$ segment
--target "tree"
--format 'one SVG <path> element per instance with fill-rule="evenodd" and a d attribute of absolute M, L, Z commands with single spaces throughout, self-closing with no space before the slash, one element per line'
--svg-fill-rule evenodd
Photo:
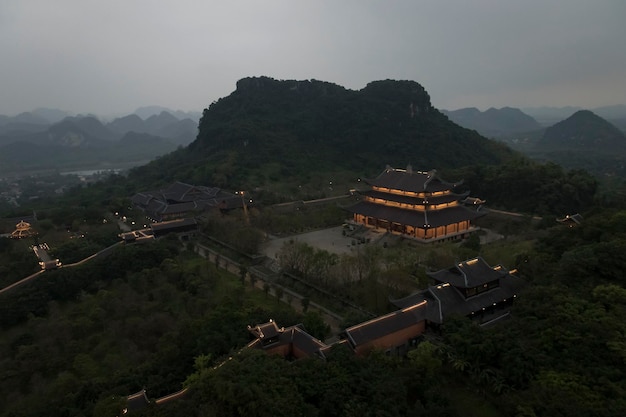
<path fill-rule="evenodd" d="M 310 334 L 318 339 L 323 340 L 330 334 L 331 329 L 329 325 L 327 324 L 319 313 L 315 311 L 310 311 L 305 314 L 302 320 L 302 323 L 309 334 Z"/>
<path fill-rule="evenodd" d="M 419 343 L 416 349 L 410 351 L 407 355 L 413 365 L 415 365 L 419 371 L 419 375 L 429 380 L 435 376 L 443 364 L 437 346 L 428 341 L 424 341 Z"/>
<path fill-rule="evenodd" d="M 284 294 L 284 291 L 282 287 L 281 286 L 277 286 L 275 289 L 275 295 L 278 303 L 279 302 L 281 301 Z"/>
<path fill-rule="evenodd" d="M 245 281 L 247 273 L 248 273 L 248 269 L 244 263 L 240 264 L 239 269 L 240 278 L 242 285 L 245 285 Z"/>
<path fill-rule="evenodd" d="M 310 303 L 310 299 L 307 297 L 303 297 L 301 300 L 302 310 L 305 314 L 307 311 Z"/>

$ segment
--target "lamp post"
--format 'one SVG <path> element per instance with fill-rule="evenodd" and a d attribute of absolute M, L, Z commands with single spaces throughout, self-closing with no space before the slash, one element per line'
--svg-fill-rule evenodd
<path fill-rule="evenodd" d="M 243 210 L 246 223 L 247 224 L 249 225 L 250 224 L 249 219 L 246 201 L 245 200 L 245 191 L 239 191 L 240 195 L 241 194 Z"/>

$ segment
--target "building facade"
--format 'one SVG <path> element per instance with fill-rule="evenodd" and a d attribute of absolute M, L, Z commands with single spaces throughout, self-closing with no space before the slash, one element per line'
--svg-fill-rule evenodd
<path fill-rule="evenodd" d="M 461 199 L 467 199 L 469 192 L 458 194 L 453 190 L 463 182 L 450 183 L 440 179 L 435 170 L 425 172 L 412 170 L 410 166 L 405 170 L 387 167 L 377 178 L 365 181 L 371 186 L 370 190 L 359 192 L 363 200 L 348 208 L 354 222 L 375 228 L 380 228 L 425 242 L 438 240 L 463 238 L 476 229 L 471 222 L 483 214 L 482 205 L 471 208 L 461 203 Z"/>

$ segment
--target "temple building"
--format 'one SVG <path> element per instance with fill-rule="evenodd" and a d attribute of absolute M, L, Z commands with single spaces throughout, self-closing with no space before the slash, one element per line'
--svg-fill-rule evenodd
<path fill-rule="evenodd" d="M 426 329 L 427 309 L 427 301 L 423 300 L 420 302 L 399 310 L 356 325 L 345 329 L 342 335 L 348 342 L 350 346 L 357 355 L 365 355 L 375 349 L 383 351 L 389 354 L 393 353 L 398 356 L 405 355 L 409 347 L 413 345 Z"/>
<path fill-rule="evenodd" d="M 31 224 L 22 220 L 17 224 L 15 230 L 11 234 L 11 238 L 19 239 L 24 238 L 30 237 L 38 234 L 33 228 L 32 230 Z"/>
<path fill-rule="evenodd" d="M 434 285 L 425 290 L 420 291 L 402 299 L 391 301 L 397 308 L 405 308 L 427 300 L 430 311 L 426 315 L 429 323 L 436 327 L 444 322 L 446 317 L 452 315 L 466 316 L 482 323 L 492 322 L 507 316 L 514 299 L 525 284 L 524 280 L 500 265 L 490 266 L 481 256 L 458 263 L 450 268 L 426 273 L 432 280 Z"/>
<path fill-rule="evenodd" d="M 371 190 L 358 192 L 364 198 L 354 205 L 346 209 L 352 213 L 354 222 L 375 228 L 379 228 L 424 242 L 428 242 L 449 239 L 464 238 L 477 229 L 471 222 L 485 213 L 481 208 L 484 200 L 472 199 L 470 201 L 482 203 L 471 205 L 461 204 L 461 200 L 467 202 L 469 192 L 458 194 L 453 191 L 463 182 L 450 183 L 440 179 L 435 170 L 425 172 L 413 171 L 410 166 L 405 170 L 388 167 L 376 178 L 364 181 L 371 186 Z"/>
<path fill-rule="evenodd" d="M 243 202 L 244 195 L 230 193 L 216 187 L 196 186 L 180 182 L 176 182 L 163 189 L 137 193 L 131 199 L 133 205 L 143 211 L 149 219 L 155 222 L 160 222 L 194 216 L 212 209 L 226 211 L 244 207 L 247 203 Z"/>
<path fill-rule="evenodd" d="M 283 357 L 291 359 L 298 359 L 315 355 L 323 357 L 323 351 L 329 347 L 319 340 L 310 335 L 304 330 L 304 326 L 300 324 L 286 328 L 280 327 L 272 320 L 263 324 L 252 326 L 247 326 L 253 340 L 246 346 L 252 348 L 261 349 L 271 354 L 277 354 Z"/>

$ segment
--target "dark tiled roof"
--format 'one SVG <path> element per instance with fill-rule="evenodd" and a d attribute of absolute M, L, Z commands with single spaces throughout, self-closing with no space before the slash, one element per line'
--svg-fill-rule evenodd
<path fill-rule="evenodd" d="M 324 343 L 305 332 L 300 326 L 293 326 L 289 328 L 288 334 L 290 337 L 290 343 L 292 343 L 293 348 L 296 348 L 300 351 L 304 352 L 308 356 L 312 356 L 319 353 L 321 349 L 326 348 L 326 346 Z"/>
<path fill-rule="evenodd" d="M 185 219 L 180 219 L 163 222 L 150 224 L 150 227 L 154 233 L 167 231 L 176 230 L 180 228 L 190 228 L 197 227 L 197 221 L 193 218 L 183 218 Z"/>
<path fill-rule="evenodd" d="M 127 402 L 126 407 L 128 411 L 132 411 L 139 410 L 144 408 L 150 404 L 146 394 L 146 390 L 144 389 L 134 394 L 127 396 Z"/>
<path fill-rule="evenodd" d="M 473 312 L 477 312 L 494 304 L 517 295 L 520 290 L 524 287 L 525 283 L 523 279 L 514 275 L 509 274 L 499 280 L 499 286 L 488 291 L 473 296 L 466 299 L 459 290 L 447 283 L 429 287 L 428 289 L 417 292 L 401 299 L 390 301 L 399 308 L 405 308 L 420 303 L 425 299 L 428 300 L 427 308 L 425 312 L 426 317 L 430 322 L 442 323 L 443 318 L 452 314 L 468 315 Z"/>
<path fill-rule="evenodd" d="M 355 347 L 396 332 L 411 326 L 425 320 L 425 311 L 426 303 L 423 299 L 422 302 L 394 312 L 345 329 L 346 336 Z"/>
<path fill-rule="evenodd" d="M 164 206 L 160 212 L 162 214 L 166 214 L 185 213 L 196 209 L 196 204 L 192 201 L 191 202 L 177 203 L 171 204 Z"/>
<path fill-rule="evenodd" d="M 490 282 L 495 281 L 507 275 L 508 271 L 499 265 L 492 267 L 487 264 L 481 256 L 476 258 L 461 262 L 450 268 L 441 270 L 434 272 L 427 272 L 427 274 L 437 282 L 442 283 L 449 283 L 455 287 L 464 288 L 472 288 Z"/>
<path fill-rule="evenodd" d="M 446 182 L 437 177 L 436 171 L 422 172 L 412 172 L 390 168 L 386 168 L 377 178 L 365 181 L 371 185 L 378 187 L 415 192 L 435 192 L 449 190 L 460 183 L 454 184 Z"/>
<path fill-rule="evenodd" d="M 431 294 L 441 301 L 441 305 L 442 313 L 444 318 L 452 314 L 468 315 L 474 312 L 479 312 L 484 309 L 517 295 L 524 285 L 524 281 L 519 277 L 510 274 L 508 277 L 500 281 L 500 286 L 466 299 L 458 290 L 449 284 L 445 284 L 428 287 Z"/>
<path fill-rule="evenodd" d="M 424 212 L 394 207 L 389 207 L 365 201 L 362 201 L 352 206 L 347 208 L 348 211 L 379 219 L 384 219 L 392 222 L 421 228 L 428 227 L 437 227 L 455 223 L 466 220 L 472 220 L 480 216 L 478 212 L 471 211 L 461 206 L 455 206 L 444 209 Z"/>
<path fill-rule="evenodd" d="M 134 204 L 141 205 L 147 205 L 153 197 L 153 196 L 147 193 L 137 193 L 131 198 L 131 202 Z"/>
<path fill-rule="evenodd" d="M 242 200 L 240 196 L 224 191 L 217 187 L 195 186 L 179 182 L 175 182 L 164 189 L 153 191 L 136 193 L 131 199 L 133 204 L 140 207 L 151 217 L 160 220 L 164 214 L 174 214 L 185 213 L 195 210 L 206 210 L 215 207 L 230 209 L 242 207 Z"/>
<path fill-rule="evenodd" d="M 321 349 L 326 349 L 328 346 L 305 331 L 302 324 L 291 326 L 287 328 L 279 328 L 275 322 L 272 321 L 259 325 L 248 327 L 249 332 L 256 338 L 247 347 L 265 349 L 272 349 L 280 346 L 289 345 L 289 349 L 290 355 L 296 356 L 294 350 L 301 352 L 307 356 L 312 356 L 320 353 Z M 262 340 L 269 340 L 270 344 L 264 344 Z"/>
<path fill-rule="evenodd" d="M 248 330 L 252 335 L 258 339 L 270 339 L 279 335 L 284 329 L 279 328 L 274 321 L 269 321 L 269 322 L 262 324 L 254 326 L 249 326 Z"/>

